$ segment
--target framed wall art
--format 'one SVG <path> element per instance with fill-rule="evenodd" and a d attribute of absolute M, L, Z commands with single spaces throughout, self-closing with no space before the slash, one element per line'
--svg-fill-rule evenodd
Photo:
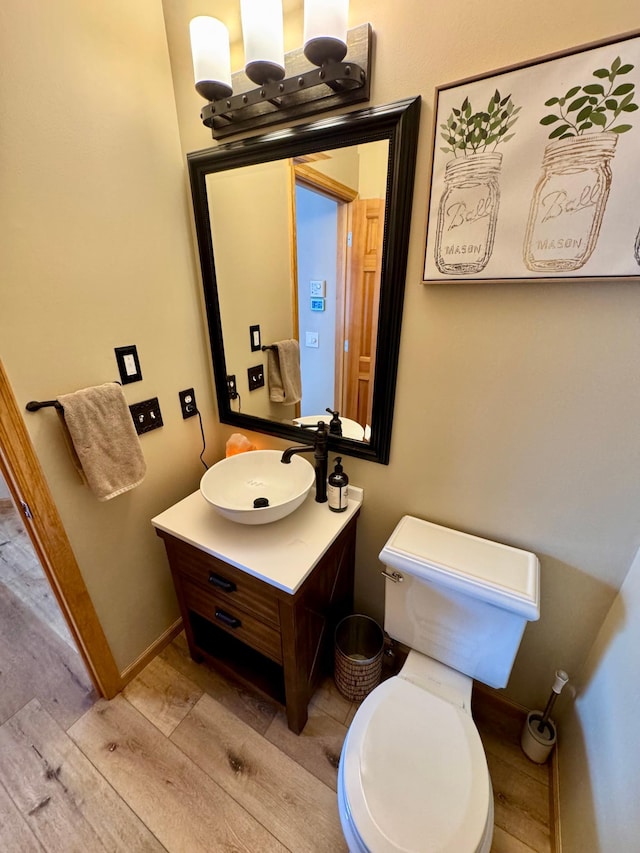
<path fill-rule="evenodd" d="M 455 282 L 473 280 L 495 280 L 639 278 L 640 269 L 640 34 L 634 33 L 441 87 L 436 92 L 433 156 L 423 281 L 428 282 Z"/>

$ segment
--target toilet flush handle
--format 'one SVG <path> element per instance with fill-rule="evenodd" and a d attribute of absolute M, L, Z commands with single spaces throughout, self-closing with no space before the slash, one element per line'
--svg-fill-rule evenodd
<path fill-rule="evenodd" d="M 385 570 L 382 570 L 381 573 L 386 579 L 390 580 L 395 583 L 403 582 L 404 578 L 398 571 L 389 572 Z"/>

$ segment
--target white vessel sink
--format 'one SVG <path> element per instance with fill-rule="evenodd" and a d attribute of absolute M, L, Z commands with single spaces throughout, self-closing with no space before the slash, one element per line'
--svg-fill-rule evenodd
<path fill-rule="evenodd" d="M 253 525 L 271 523 L 287 516 L 302 504 L 315 481 L 315 471 L 313 465 L 300 455 L 294 455 L 289 464 L 281 463 L 282 452 L 273 450 L 257 450 L 238 454 L 224 459 L 211 467 L 203 476 L 200 485 L 200 492 L 219 514 L 234 522 Z M 268 501 L 268 506 L 255 506 L 254 502 L 264 498 Z"/>

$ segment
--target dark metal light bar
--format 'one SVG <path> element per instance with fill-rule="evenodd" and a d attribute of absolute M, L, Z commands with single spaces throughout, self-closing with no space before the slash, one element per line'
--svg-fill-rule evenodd
<path fill-rule="evenodd" d="M 349 104 L 367 101 L 370 96 L 369 62 L 371 53 L 372 31 L 370 24 L 363 24 L 348 31 L 347 38 L 348 51 L 344 61 L 328 63 L 320 67 L 311 66 L 300 48 L 285 55 L 286 77 L 279 81 L 270 81 L 256 88 L 243 71 L 233 74 L 232 81 L 234 94 L 208 103 L 200 113 L 204 124 L 211 129 L 213 138 L 220 138 L 302 117 Z"/>

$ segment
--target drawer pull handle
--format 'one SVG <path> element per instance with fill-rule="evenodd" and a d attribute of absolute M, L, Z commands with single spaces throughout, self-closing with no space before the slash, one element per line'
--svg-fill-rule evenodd
<path fill-rule="evenodd" d="M 236 591 L 236 584 L 213 572 L 210 572 L 208 579 L 209 583 L 223 591 L 229 593 Z"/>
<path fill-rule="evenodd" d="M 220 609 L 216 609 L 215 614 L 216 619 L 229 627 L 234 628 L 239 628 L 241 625 L 241 621 L 237 618 L 231 615 Z"/>

